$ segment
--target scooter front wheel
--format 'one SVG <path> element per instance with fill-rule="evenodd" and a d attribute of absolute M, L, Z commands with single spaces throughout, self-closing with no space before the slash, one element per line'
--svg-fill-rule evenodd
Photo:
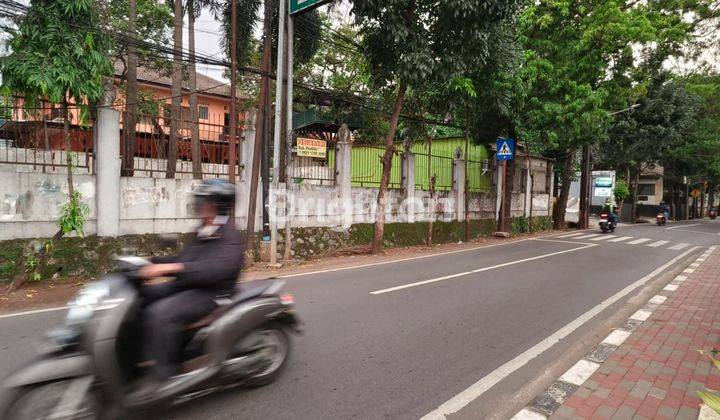
<path fill-rule="evenodd" d="M 3 397 L 2 405 L 0 407 L 0 418 L 7 420 L 61 419 L 74 420 L 78 419 L 91 420 L 101 419 L 102 408 L 98 394 L 91 389 L 81 395 L 73 395 L 73 378 L 59 381 L 21 387 L 8 391 Z"/>

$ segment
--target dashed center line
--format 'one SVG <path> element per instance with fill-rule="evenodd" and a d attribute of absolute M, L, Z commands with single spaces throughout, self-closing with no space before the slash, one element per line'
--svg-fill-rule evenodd
<path fill-rule="evenodd" d="M 641 238 L 636 240 L 628 242 L 628 244 L 636 245 L 637 244 L 641 244 L 645 242 L 647 242 L 651 240 L 650 238 Z"/>

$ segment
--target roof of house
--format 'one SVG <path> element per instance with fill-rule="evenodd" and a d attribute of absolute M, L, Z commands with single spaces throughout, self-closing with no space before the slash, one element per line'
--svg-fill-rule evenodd
<path fill-rule="evenodd" d="M 196 72 L 197 82 L 197 89 L 200 94 L 205 94 L 226 97 L 230 97 L 230 87 L 228 83 L 215 79 L 198 72 Z M 172 86 L 172 78 L 170 73 L 159 70 L 138 66 L 138 81 L 147 84 L 166 87 Z M 115 76 L 120 77 L 124 70 L 124 66 L 122 62 L 116 61 L 114 66 L 115 68 Z M 248 98 L 248 95 L 238 89 L 237 94 L 237 98 Z M 189 90 L 188 80 L 184 77 L 183 84 L 183 90 Z"/>

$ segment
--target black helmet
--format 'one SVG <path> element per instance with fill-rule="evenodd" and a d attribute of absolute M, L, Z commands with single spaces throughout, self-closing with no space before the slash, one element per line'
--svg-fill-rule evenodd
<path fill-rule="evenodd" d="M 227 181 L 222 179 L 206 179 L 195 190 L 193 194 L 197 203 L 204 202 L 208 202 L 215 205 L 219 214 L 228 215 L 235 204 L 235 200 L 236 194 L 234 185 Z"/>

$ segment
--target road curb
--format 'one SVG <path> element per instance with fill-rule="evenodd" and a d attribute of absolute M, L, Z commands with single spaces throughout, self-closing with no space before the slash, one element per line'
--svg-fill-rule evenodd
<path fill-rule="evenodd" d="M 532 402 L 514 415 L 511 420 L 543 420 L 549 417 L 584 383 L 635 330 L 639 326 L 650 317 L 653 312 L 664 303 L 667 298 L 664 294 L 673 293 L 687 279 L 687 275 L 693 273 L 698 266 L 704 262 L 718 246 L 711 246 L 705 251 L 681 273 L 677 276 L 667 285 L 656 295 L 649 299 L 645 306 L 637 311 L 628 318 L 623 326 L 613 331 L 587 354 L 564 373 L 543 392 L 536 396 Z"/>

